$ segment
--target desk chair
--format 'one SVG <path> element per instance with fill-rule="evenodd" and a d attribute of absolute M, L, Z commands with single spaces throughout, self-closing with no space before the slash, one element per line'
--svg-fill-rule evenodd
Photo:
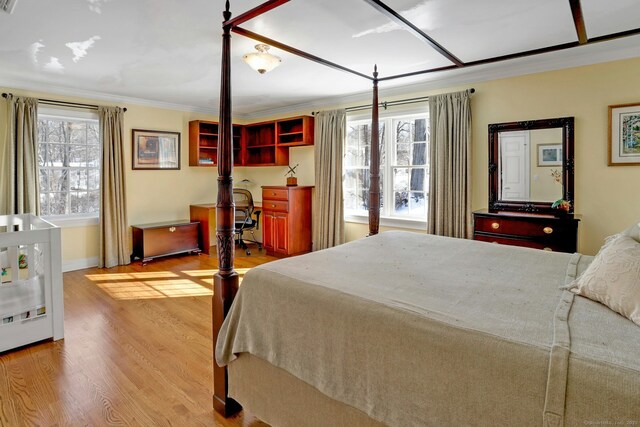
<path fill-rule="evenodd" d="M 250 250 L 245 242 L 251 242 L 257 244 L 258 250 L 262 250 L 262 243 L 257 241 L 255 237 L 254 230 L 259 229 L 260 210 L 254 210 L 254 204 L 251 192 L 245 189 L 233 188 L 233 195 L 235 206 L 235 217 L 234 232 L 237 237 L 236 243 L 240 248 L 244 249 L 247 255 L 251 255 Z M 249 231 L 253 239 L 243 239 L 243 232 Z"/>

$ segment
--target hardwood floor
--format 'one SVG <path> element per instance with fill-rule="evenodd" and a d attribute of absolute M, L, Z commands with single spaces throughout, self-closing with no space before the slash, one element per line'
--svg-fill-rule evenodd
<path fill-rule="evenodd" d="M 155 260 L 145 266 L 136 263 L 129 266 L 109 269 L 87 269 L 64 274 L 65 339 L 55 342 L 48 341 L 0 354 L 0 426 L 197 426 L 252 427 L 267 426 L 248 413 L 225 419 L 212 411 L 212 348 L 211 311 L 212 277 L 218 265 L 214 250 L 211 257 L 206 255 L 173 257 Z M 236 268 L 241 276 L 251 267 L 275 259 L 253 249 L 253 254 L 247 257 L 243 251 L 236 251 Z"/>

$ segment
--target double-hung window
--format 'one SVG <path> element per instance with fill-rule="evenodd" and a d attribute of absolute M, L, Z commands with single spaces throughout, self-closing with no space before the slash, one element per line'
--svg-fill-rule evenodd
<path fill-rule="evenodd" d="M 98 218 L 100 205 L 100 172 L 101 150 L 98 116 L 93 112 L 43 108 L 39 108 L 38 117 L 38 153 L 41 214 L 54 219 L 71 219 Z"/>
<path fill-rule="evenodd" d="M 380 170 L 381 192 L 381 224 L 411 227 L 423 227 L 427 218 L 428 188 L 429 183 L 428 154 L 428 116 L 425 112 L 420 114 L 388 116 L 380 119 Z M 343 187 L 346 219 L 352 221 L 363 221 L 368 215 L 369 193 L 369 166 L 371 143 L 371 119 L 347 120 L 347 138 L 345 150 Z"/>

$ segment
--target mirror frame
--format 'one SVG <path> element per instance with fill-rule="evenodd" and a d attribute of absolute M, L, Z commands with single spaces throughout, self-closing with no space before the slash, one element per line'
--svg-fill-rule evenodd
<path fill-rule="evenodd" d="M 489 138 L 489 162 L 488 166 L 489 176 L 489 212 L 505 211 L 560 215 L 567 212 L 551 208 L 552 202 L 524 201 L 508 201 L 498 199 L 500 185 L 499 160 L 499 132 L 506 131 L 516 131 L 555 128 L 562 128 L 562 144 L 563 160 L 562 164 L 563 194 L 562 198 L 570 202 L 570 209 L 568 213 L 574 213 L 574 117 L 556 118 L 492 124 L 488 124 Z"/>

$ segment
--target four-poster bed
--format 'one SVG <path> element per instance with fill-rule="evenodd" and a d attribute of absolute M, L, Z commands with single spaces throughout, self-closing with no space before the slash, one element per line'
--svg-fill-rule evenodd
<path fill-rule="evenodd" d="M 277 425 L 371 425 L 462 424 L 493 425 L 497 422 L 512 425 L 537 424 L 543 417 L 545 425 L 561 425 L 601 419 L 632 420 L 638 415 L 637 397 L 640 393 L 640 363 L 636 359 L 640 346 L 635 325 L 588 300 L 574 302 L 572 293 L 563 288 L 591 262 L 590 256 L 555 254 L 457 239 L 401 233 L 378 233 L 380 199 L 378 145 L 372 143 L 370 167 L 369 238 L 335 248 L 261 266 L 248 272 L 239 295 L 238 276 L 234 269 L 232 176 L 231 31 L 323 64 L 365 77 L 373 82 L 372 141 L 378 141 L 378 69 L 369 77 L 239 27 L 243 23 L 288 1 L 272 0 L 232 19 L 228 0 L 224 11 L 218 160 L 217 243 L 219 270 L 214 277 L 213 329 L 217 342 L 214 369 L 214 409 L 227 417 L 241 408 L 229 391 L 258 416 Z M 445 69 L 475 64 L 465 64 L 422 32 L 424 39 L 455 64 Z M 366 0 L 385 14 L 417 30 L 378 0 Z M 495 269 L 495 259 L 510 259 L 509 268 Z M 568 318 L 571 307 L 573 340 L 569 345 Z M 607 352 L 615 346 L 622 347 L 613 356 Z M 582 14 L 574 14 L 578 30 Z"/>

